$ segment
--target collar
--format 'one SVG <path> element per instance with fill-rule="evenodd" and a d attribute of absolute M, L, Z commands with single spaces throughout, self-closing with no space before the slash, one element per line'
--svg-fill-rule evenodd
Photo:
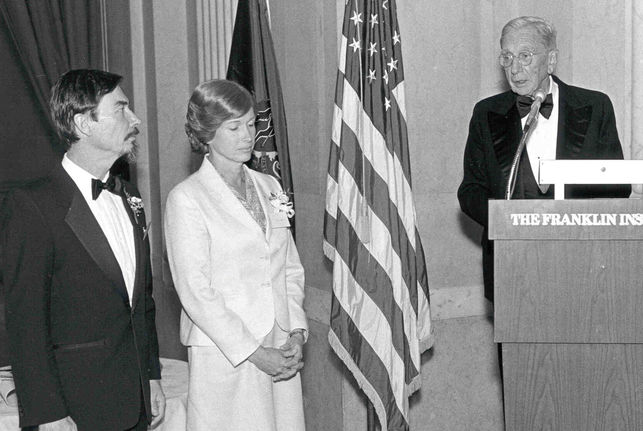
<path fill-rule="evenodd" d="M 551 75 L 549 75 L 549 90 L 547 94 L 551 94 L 553 107 L 552 108 L 552 114 L 548 119 L 541 116 L 539 121 L 556 121 L 557 123 L 558 117 L 558 113 L 557 115 L 559 104 L 559 88 L 557 83 L 553 80 Z M 527 118 L 526 116 L 521 119 L 522 127 L 526 122 Z M 515 93 L 513 97 L 516 97 Z"/>
<path fill-rule="evenodd" d="M 63 168 L 75 183 L 83 196 L 87 201 L 91 201 L 92 199 L 91 179 L 97 179 L 96 177 L 74 162 L 65 154 L 61 162 Z M 109 171 L 101 180 L 104 182 L 109 178 Z"/>
<path fill-rule="evenodd" d="M 204 174 L 210 176 L 215 175 L 222 183 L 226 183 L 222 176 L 210 161 L 208 158 L 208 152 L 204 156 L 201 166 L 199 169 Z M 245 175 L 246 180 L 253 175 L 255 171 L 251 170 L 245 163 L 242 166 L 243 171 L 243 175 Z M 251 178 L 252 181 L 255 178 Z"/>

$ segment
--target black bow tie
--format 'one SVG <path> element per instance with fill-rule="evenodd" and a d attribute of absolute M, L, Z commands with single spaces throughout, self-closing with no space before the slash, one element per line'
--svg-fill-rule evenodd
<path fill-rule="evenodd" d="M 533 102 L 533 98 L 526 96 L 518 95 L 516 99 L 516 103 L 519 113 L 522 118 L 528 115 L 530 111 Z M 553 109 L 553 101 L 551 93 L 546 96 L 545 100 L 541 104 L 539 113 L 540 112 L 545 118 L 549 118 Z"/>
<path fill-rule="evenodd" d="M 118 194 L 116 177 L 110 175 L 105 183 L 100 180 L 96 179 L 92 179 L 92 199 L 96 200 L 102 191 L 104 189 L 114 193 Z"/>

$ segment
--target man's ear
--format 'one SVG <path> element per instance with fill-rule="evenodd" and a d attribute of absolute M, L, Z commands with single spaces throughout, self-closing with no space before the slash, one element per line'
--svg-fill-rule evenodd
<path fill-rule="evenodd" d="M 89 136 L 91 133 L 91 120 L 90 115 L 92 114 L 88 111 L 89 112 L 75 114 L 73 119 L 76 132 L 79 137 L 84 136 Z"/>
<path fill-rule="evenodd" d="M 548 73 L 552 75 L 555 71 L 558 59 L 558 49 L 554 49 L 549 52 L 548 57 Z"/>

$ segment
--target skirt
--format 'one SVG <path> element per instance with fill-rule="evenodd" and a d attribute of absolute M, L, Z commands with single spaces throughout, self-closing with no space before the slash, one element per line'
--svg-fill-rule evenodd
<path fill-rule="evenodd" d="M 288 380 L 274 383 L 271 377 L 246 360 L 234 368 L 216 346 L 188 346 L 189 375 L 189 384 L 187 406 L 187 431 L 305 431 L 302 390 L 300 372 Z M 272 331 L 266 336 L 262 343 L 263 347 L 279 347 L 287 340 L 288 334 L 275 324 Z"/>

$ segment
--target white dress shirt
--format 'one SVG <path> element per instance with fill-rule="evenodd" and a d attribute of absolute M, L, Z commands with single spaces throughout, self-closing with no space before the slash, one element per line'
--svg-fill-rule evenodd
<path fill-rule="evenodd" d="M 558 86 L 550 76 L 549 79 L 549 91 L 552 95 L 553 107 L 551 115 L 548 119 L 539 113 L 537 124 L 528 141 L 526 147 L 528 153 L 532 171 L 537 182 L 539 178 L 539 160 L 551 160 L 556 159 L 557 129 L 559 114 L 559 91 Z M 527 116 L 521 119 L 523 129 L 527 119 Z"/>
<path fill-rule="evenodd" d="M 92 197 L 91 180 L 96 178 L 69 159 L 65 153 L 62 162 L 62 166 L 76 184 L 106 237 L 120 267 L 131 304 L 133 291 L 136 267 L 136 259 L 133 227 L 121 197 L 104 189 L 95 201 Z M 101 180 L 106 182 L 109 173 Z"/>

